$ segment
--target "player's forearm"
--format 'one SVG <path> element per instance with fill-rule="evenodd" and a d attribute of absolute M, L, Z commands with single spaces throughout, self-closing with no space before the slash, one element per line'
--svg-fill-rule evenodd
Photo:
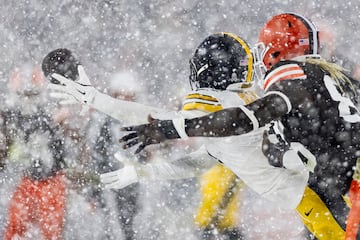
<path fill-rule="evenodd" d="M 246 114 L 241 108 L 228 108 L 202 117 L 189 119 L 185 119 L 185 130 L 188 136 L 194 136 L 217 137 L 223 137 L 227 136 L 243 134 L 248 132 L 254 129 L 252 122 Z"/>
<path fill-rule="evenodd" d="M 136 124 L 140 124 L 147 123 L 147 119 L 149 114 L 163 112 L 164 110 L 157 108 L 144 105 L 136 102 L 126 101 L 114 98 L 110 96 L 97 91 L 93 101 L 90 106 L 120 121 L 125 125 Z"/>
<path fill-rule="evenodd" d="M 194 177 L 198 177 L 218 162 L 213 158 L 205 151 L 198 151 L 193 153 L 189 154 L 174 161 L 169 162 L 163 161 L 159 163 L 142 165 L 136 167 L 136 169 L 139 179 L 150 180 L 170 180 L 190 178 Z"/>
<path fill-rule="evenodd" d="M 291 110 L 291 105 L 287 97 L 279 91 L 268 92 L 266 96 L 247 105 L 234 108 L 228 108 L 202 117 L 189 119 L 185 119 L 185 130 L 188 136 L 224 137 L 234 135 L 240 135 L 257 129 L 266 125 L 271 121 L 279 118 Z"/>

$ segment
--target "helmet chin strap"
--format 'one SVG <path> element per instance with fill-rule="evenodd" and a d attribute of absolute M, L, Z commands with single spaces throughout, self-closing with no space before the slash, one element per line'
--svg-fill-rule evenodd
<path fill-rule="evenodd" d="M 242 91 L 246 91 L 253 87 L 253 83 L 251 82 L 236 82 L 238 83 L 233 83 L 228 85 L 226 89 L 226 90 L 231 91 L 241 92 Z"/>
<path fill-rule="evenodd" d="M 262 96 L 264 91 L 263 90 L 262 85 L 256 82 L 242 82 L 238 83 L 234 83 L 229 85 L 226 89 L 228 91 L 238 92 L 253 91 L 256 95 L 261 96 Z"/>

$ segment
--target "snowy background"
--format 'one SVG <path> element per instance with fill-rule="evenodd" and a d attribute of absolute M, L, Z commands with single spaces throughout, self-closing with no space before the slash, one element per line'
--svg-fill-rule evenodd
<path fill-rule="evenodd" d="M 145 0 L 128 1 L 124 0 L 90 0 L 86 1 L 76 0 L 51 1 L 47 0 L 25 0 L 9 1 L 1 0 L 0 35 L 0 84 L 4 87 L 12 70 L 28 62 L 41 63 L 43 57 L 50 51 L 56 48 L 65 47 L 74 51 L 84 66 L 94 85 L 102 91 L 106 91 L 109 77 L 118 71 L 129 70 L 135 73 L 139 82 L 147 92 L 142 100 L 161 107 L 177 108 L 179 99 L 190 89 L 188 85 L 188 60 L 197 45 L 208 35 L 215 32 L 224 31 L 237 33 L 251 44 L 256 42 L 258 32 L 267 19 L 274 14 L 289 11 L 305 15 L 320 25 L 326 24 L 335 33 L 338 52 L 360 63 L 358 34 L 360 27 L 360 1 L 334 1 L 251 0 L 245 1 L 181 0 L 177 1 Z M 198 198 L 196 180 L 191 179 L 177 182 L 143 183 L 141 187 L 142 208 L 136 219 L 137 230 L 142 239 L 196 239 L 192 221 Z M 249 239 L 302 239 L 303 230 L 300 221 L 293 212 L 281 211 L 250 191 L 245 189 L 243 206 L 239 214 L 242 226 Z M 66 234 L 67 239 L 102 239 L 104 226 L 103 217 L 77 192 L 72 192 L 69 198 Z M 20 177 L 15 174 L 0 179 L 0 238 L 6 221 L 6 208 L 12 189 Z M 113 224 L 121 240 L 121 233 L 114 219 Z M 7 88 L 1 87 L 0 94 L 5 92 Z M 7 97 L 2 94 L 2 101 Z"/>
<path fill-rule="evenodd" d="M 325 23 L 336 32 L 338 49 L 345 54 L 352 54 L 353 61 L 360 61 L 357 33 L 360 23 L 359 9 L 360 3 L 356 0 L 341 2 L 333 0 L 329 1 L 258 0 L 254 1 L 233 1 L 181 0 L 177 1 L 145 0 L 130 1 L 122 0 L 83 1 L 79 0 L 50 1 L 30 0 L 7 1 L 1 0 L 0 41 L 1 45 L 0 70 L 0 78 L 5 81 L 10 70 L 25 61 L 40 62 L 47 53 L 55 48 L 66 47 L 74 51 L 85 66 L 92 79 L 100 88 L 106 86 L 106 80 L 110 74 L 122 68 L 130 68 L 139 74 L 139 81 L 153 93 L 152 100 L 169 99 L 179 92 L 179 86 L 187 87 L 188 60 L 195 47 L 209 34 L 220 31 L 236 32 L 250 43 L 255 43 L 260 29 L 267 19 L 275 14 L 287 11 L 299 13 L 311 18 L 315 22 Z"/>

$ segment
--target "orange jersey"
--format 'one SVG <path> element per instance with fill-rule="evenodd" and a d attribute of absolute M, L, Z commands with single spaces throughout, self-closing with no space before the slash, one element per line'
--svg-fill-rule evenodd
<path fill-rule="evenodd" d="M 23 177 L 20 183 L 15 190 L 10 202 L 7 226 L 5 232 L 4 240 L 10 240 L 17 236 L 20 237 L 24 237 L 28 229 L 36 224 L 40 226 L 41 233 L 45 239 L 61 239 L 64 222 L 65 204 L 65 196 L 66 192 L 65 179 L 64 175 L 60 173 L 47 179 L 38 181 L 27 177 Z"/>

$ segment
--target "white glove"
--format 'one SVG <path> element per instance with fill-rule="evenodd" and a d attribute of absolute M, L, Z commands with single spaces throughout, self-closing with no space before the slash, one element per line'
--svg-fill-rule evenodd
<path fill-rule="evenodd" d="M 61 75 L 56 73 L 52 73 L 51 77 L 59 81 L 61 83 L 57 84 L 49 83 L 48 88 L 52 90 L 50 97 L 54 98 L 59 100 L 59 103 L 63 105 L 70 104 L 78 103 L 79 102 L 83 104 L 90 105 L 92 102 L 97 92 L 97 90 L 92 86 L 90 81 L 84 70 L 83 66 L 79 65 L 78 67 L 79 79 L 78 81 L 74 81 L 70 79 L 68 79 Z"/>
<path fill-rule="evenodd" d="M 104 188 L 107 189 L 121 189 L 133 183 L 138 182 L 138 176 L 134 166 L 129 164 L 128 162 L 122 161 L 122 159 L 119 159 L 119 155 L 115 154 L 116 158 L 124 163 L 124 167 L 118 170 L 106 173 L 100 175 L 100 180 L 103 185 L 104 183 Z"/>
<path fill-rule="evenodd" d="M 317 164 L 315 156 L 300 143 L 298 142 L 291 142 L 290 146 L 290 150 L 286 151 L 283 157 L 283 165 L 288 169 L 294 169 L 292 170 L 298 169 L 302 166 L 305 166 L 308 171 L 313 172 Z"/>

